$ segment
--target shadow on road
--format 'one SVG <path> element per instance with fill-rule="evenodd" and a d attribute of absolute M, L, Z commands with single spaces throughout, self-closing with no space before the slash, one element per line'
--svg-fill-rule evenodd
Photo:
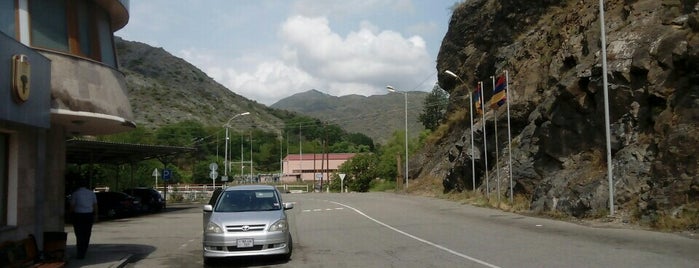
<path fill-rule="evenodd" d="M 204 267 L 256 267 L 260 266 L 263 267 L 275 265 L 280 265 L 289 262 L 279 256 L 256 256 L 254 257 L 231 257 L 227 258 L 211 259 Z"/>
<path fill-rule="evenodd" d="M 125 260 L 131 256 L 147 255 L 155 251 L 155 247 L 149 245 L 131 244 L 90 244 L 88 251 L 84 259 L 76 259 L 76 249 L 74 245 L 69 245 L 66 247 L 66 251 L 68 259 L 68 268 L 75 267 L 96 266 L 100 266 L 104 265 L 106 267 L 113 263 L 118 263 Z"/>

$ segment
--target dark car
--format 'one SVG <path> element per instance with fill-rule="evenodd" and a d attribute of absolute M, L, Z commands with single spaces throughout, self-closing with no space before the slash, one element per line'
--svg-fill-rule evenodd
<path fill-rule="evenodd" d="M 140 200 L 137 198 L 122 192 L 98 192 L 96 193 L 98 204 L 99 217 L 109 218 L 122 217 L 133 215 L 139 212 L 141 208 L 140 205 Z"/>
<path fill-rule="evenodd" d="M 145 212 L 157 212 L 162 210 L 165 206 L 165 202 L 163 198 L 159 192 L 152 188 L 140 187 L 134 188 L 126 189 L 122 192 L 140 198 L 142 210 Z"/>

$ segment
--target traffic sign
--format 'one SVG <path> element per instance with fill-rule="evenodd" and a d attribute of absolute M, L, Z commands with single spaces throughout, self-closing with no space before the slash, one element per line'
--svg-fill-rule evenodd
<path fill-rule="evenodd" d="M 171 179 L 172 175 L 172 171 L 169 169 L 165 169 L 163 170 L 163 174 L 162 176 L 163 180 L 168 181 Z"/>
<path fill-rule="evenodd" d="M 218 172 L 214 170 L 213 169 L 210 173 L 210 178 L 215 180 L 218 176 Z"/>
<path fill-rule="evenodd" d="M 215 171 L 217 170 L 218 166 L 216 163 L 212 162 L 209 166 L 210 170 Z"/>
<path fill-rule="evenodd" d="M 346 175 L 347 174 L 341 173 L 340 172 L 339 176 L 341 180 L 341 186 L 340 191 L 341 193 L 344 192 L 344 179 Z"/>

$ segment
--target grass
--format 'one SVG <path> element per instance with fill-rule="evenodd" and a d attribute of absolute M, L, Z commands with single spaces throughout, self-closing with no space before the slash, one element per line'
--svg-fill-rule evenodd
<path fill-rule="evenodd" d="M 459 109 L 450 114 L 444 123 L 440 124 L 438 128 L 434 131 L 427 138 L 426 143 L 433 144 L 447 135 L 453 126 L 456 126 L 463 123 L 464 118 L 465 119 L 467 114 L 467 110 L 463 109 Z"/>
<path fill-rule="evenodd" d="M 397 187 L 395 181 L 387 180 L 375 180 L 371 183 L 369 191 L 372 192 L 382 192 L 386 191 L 393 190 Z"/>
<path fill-rule="evenodd" d="M 650 227 L 660 230 L 667 231 L 673 231 L 693 229 L 695 230 L 699 229 L 699 204 L 688 204 L 679 209 L 674 213 L 658 213 L 656 217 L 653 218 L 650 224 Z"/>

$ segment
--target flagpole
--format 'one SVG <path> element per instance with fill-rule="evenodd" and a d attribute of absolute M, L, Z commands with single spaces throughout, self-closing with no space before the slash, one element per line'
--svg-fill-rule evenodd
<path fill-rule="evenodd" d="M 500 199 L 501 191 L 500 187 L 499 166 L 499 152 L 498 145 L 497 126 L 498 122 L 497 113 L 497 108 L 494 108 L 493 112 L 494 114 L 494 128 L 496 156 L 495 168 L 496 174 L 496 185 L 498 209 L 500 206 Z M 495 76 L 491 76 L 493 92 L 495 93 Z M 493 100 L 492 98 L 496 96 L 495 95 L 491 97 L 491 103 Z M 492 102 L 491 105 L 492 107 Z"/>
<path fill-rule="evenodd" d="M 508 158 L 509 156 L 508 165 L 509 178 L 510 188 L 510 204 L 513 205 L 513 188 L 512 165 L 512 159 L 511 140 L 511 136 L 510 113 L 510 107 L 509 84 L 509 72 L 505 69 L 506 81 L 506 94 L 507 114 L 508 136 Z"/>
<path fill-rule="evenodd" d="M 470 127 L 471 134 L 470 132 L 471 140 L 471 149 L 472 173 L 472 187 L 474 193 L 476 189 L 475 176 L 475 155 L 474 140 L 473 133 L 474 135 L 473 126 L 473 105 L 472 92 L 471 90 L 467 88 L 469 92 L 469 110 L 471 129 Z M 464 85 L 466 85 L 465 82 Z"/>
<path fill-rule="evenodd" d="M 486 109 L 484 99 L 484 94 L 483 81 L 479 82 L 479 86 L 481 91 L 481 95 L 479 99 L 481 103 L 482 113 L 482 125 L 483 131 L 484 153 L 485 168 L 486 188 L 486 195 L 489 200 L 490 195 L 489 192 L 489 183 L 488 168 L 487 149 L 487 145 L 486 124 L 485 117 Z"/>
<path fill-rule="evenodd" d="M 614 216 L 614 192 L 612 168 L 611 141 L 610 143 L 610 124 L 609 105 L 608 92 L 607 69 L 606 40 L 604 12 L 604 0 L 599 0 L 599 5 L 601 36 L 601 47 L 603 74 L 602 73 L 603 81 L 604 102 L 605 118 L 606 146 L 608 175 L 609 193 L 609 204 L 610 216 Z"/>

